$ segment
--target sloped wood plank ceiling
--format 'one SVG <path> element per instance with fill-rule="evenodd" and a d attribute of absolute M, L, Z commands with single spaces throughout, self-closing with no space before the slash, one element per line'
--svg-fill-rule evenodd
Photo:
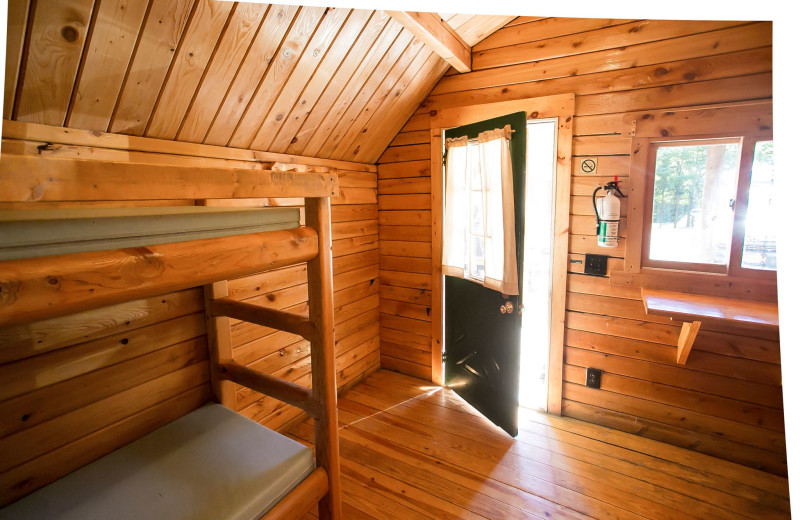
<path fill-rule="evenodd" d="M 224 2 L 212 0 L 10 0 L 4 118 L 35 123 L 140 136 L 369 163 L 374 163 L 403 125 L 449 68 L 445 62 L 383 11 Z M 470 46 L 476 44 L 514 17 L 440 14 Z"/>

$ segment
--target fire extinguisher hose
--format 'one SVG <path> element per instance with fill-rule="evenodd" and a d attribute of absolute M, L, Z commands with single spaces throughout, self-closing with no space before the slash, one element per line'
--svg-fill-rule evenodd
<path fill-rule="evenodd" d="M 592 199 L 594 211 L 596 216 L 596 235 L 599 235 L 600 232 L 601 220 L 597 207 L 596 200 L 596 196 L 597 192 L 604 188 L 601 186 L 597 186 L 594 191 L 592 195 Z"/>

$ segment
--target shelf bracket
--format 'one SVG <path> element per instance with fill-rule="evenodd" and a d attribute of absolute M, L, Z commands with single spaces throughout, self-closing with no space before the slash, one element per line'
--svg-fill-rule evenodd
<path fill-rule="evenodd" d="M 700 327 L 701 323 L 700 321 L 693 321 L 691 322 L 684 322 L 679 335 L 677 346 L 677 363 L 680 365 L 685 365 L 692 348 Z"/>

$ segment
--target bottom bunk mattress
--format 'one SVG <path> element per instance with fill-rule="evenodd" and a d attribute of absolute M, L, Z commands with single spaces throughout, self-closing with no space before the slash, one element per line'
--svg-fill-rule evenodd
<path fill-rule="evenodd" d="M 115 451 L 0 510 L 0 519 L 61 519 L 65 520 L 126 519 L 217 519 L 251 520 L 260 518 L 315 469 L 312 450 L 218 404 L 210 403 Z"/>

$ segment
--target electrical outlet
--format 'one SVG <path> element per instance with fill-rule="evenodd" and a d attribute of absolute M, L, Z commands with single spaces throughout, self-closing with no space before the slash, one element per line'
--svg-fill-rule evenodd
<path fill-rule="evenodd" d="M 605 276 L 607 271 L 608 256 L 602 255 L 586 254 L 585 256 L 584 273 L 587 274 L 597 276 Z"/>
<path fill-rule="evenodd" d="M 586 386 L 590 388 L 594 388 L 599 389 L 601 385 L 601 376 L 602 372 L 600 369 L 592 368 L 587 368 L 586 373 Z"/>

